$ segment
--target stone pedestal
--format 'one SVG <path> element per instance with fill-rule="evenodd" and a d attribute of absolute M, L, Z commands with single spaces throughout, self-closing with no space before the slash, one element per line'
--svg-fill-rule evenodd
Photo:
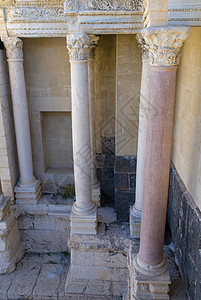
<path fill-rule="evenodd" d="M 91 156 L 90 137 L 89 114 L 89 103 L 88 80 L 88 59 L 89 55 L 90 39 L 88 35 L 81 33 L 76 33 L 67 36 L 67 47 L 69 52 L 71 67 L 71 83 L 72 105 L 72 126 L 73 148 L 74 172 L 75 187 L 76 197 L 76 201 L 73 206 L 70 219 L 71 221 L 71 233 L 92 234 L 96 234 L 97 230 L 97 205 L 92 201 L 91 186 Z"/>
<path fill-rule="evenodd" d="M 173 124 L 176 78 L 176 72 L 183 43 L 190 31 L 188 27 L 158 27 L 156 28 L 146 28 L 141 31 L 142 39 L 144 39 L 144 43 L 149 52 L 150 70 L 150 82 L 149 101 L 154 109 L 149 110 L 148 116 L 146 142 L 144 169 L 143 192 L 142 215 L 140 239 L 140 249 L 135 261 L 134 267 L 134 296 L 138 299 L 168 299 L 168 284 L 170 283 L 165 259 L 163 255 L 167 202 L 169 179 L 172 133 Z M 140 286 L 145 283 L 146 297 Z M 162 295 L 157 296 L 160 292 L 160 282 L 161 286 Z"/>
<path fill-rule="evenodd" d="M 10 207 L 11 203 L 11 197 L 4 197 L 1 187 L 1 182 L 0 184 L 0 274 L 11 273 L 15 268 L 17 263 L 23 255 L 22 250 L 20 242 L 20 235 L 18 221 L 16 217 L 13 213 Z"/>
<path fill-rule="evenodd" d="M 10 82 L 12 98 L 14 119 L 16 138 L 18 157 L 20 176 L 19 181 L 15 189 L 16 197 L 16 203 L 37 203 L 41 195 L 41 185 L 40 181 L 35 178 L 33 174 L 33 168 L 32 155 L 29 120 L 27 100 L 24 74 L 23 61 L 23 53 L 22 49 L 23 43 L 20 39 L 14 37 L 12 38 L 7 38 L 3 37 L 2 40 L 5 46 L 8 59 Z"/>
<path fill-rule="evenodd" d="M 138 139 L 137 160 L 136 183 L 136 191 L 135 204 L 131 207 L 130 212 L 130 236 L 133 238 L 140 238 L 140 233 L 142 210 L 143 188 L 144 169 L 144 165 L 146 144 L 147 121 L 148 117 L 148 112 L 151 107 L 149 103 L 149 62 L 147 50 L 145 49 L 142 41 L 139 35 L 137 41 L 142 49 L 142 65 L 141 88 L 140 99 L 139 118 Z"/>
<path fill-rule="evenodd" d="M 127 291 L 128 272 L 127 265 L 127 253 L 130 241 L 128 234 L 128 227 L 123 233 L 120 225 L 111 225 L 106 232 L 104 232 L 103 223 L 99 228 L 97 236 L 83 235 L 71 235 L 69 241 L 68 245 L 71 250 L 71 264 L 67 276 L 65 291 L 66 295 L 71 295 L 73 299 L 77 299 L 80 297 L 94 299 L 120 299 Z"/>
<path fill-rule="evenodd" d="M 95 47 L 97 46 L 99 39 L 99 37 L 92 35 L 90 37 L 90 50 L 88 62 L 88 72 L 89 94 L 89 108 L 90 128 L 90 132 L 91 154 L 91 182 L 92 200 L 96 203 L 99 208 L 100 206 L 100 183 L 97 178 L 96 171 L 96 148 L 95 141 L 96 137 L 95 122 L 95 112 L 94 108 L 95 100 L 95 81 L 94 77 L 95 59 Z"/>

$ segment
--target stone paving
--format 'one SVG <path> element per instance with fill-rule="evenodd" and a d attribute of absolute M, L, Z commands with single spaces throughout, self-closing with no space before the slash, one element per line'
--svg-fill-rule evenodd
<path fill-rule="evenodd" d="M 67 253 L 51 253 L 47 254 L 27 253 L 25 255 L 18 264 L 17 268 L 14 272 L 7 275 L 0 275 L 0 299 L 6 300 L 10 299 L 20 300 L 24 299 L 45 300 L 49 299 L 56 300 L 93 300 L 106 299 L 106 297 L 81 295 L 76 296 L 71 294 L 72 295 L 64 296 L 64 288 L 70 261 L 70 255 Z M 176 265 L 174 261 L 174 253 L 170 248 L 166 247 L 165 252 L 168 262 L 172 282 L 170 294 L 170 300 L 186 300 L 187 298 L 183 281 L 180 276 Z M 122 299 L 119 296 L 118 299 Z"/>

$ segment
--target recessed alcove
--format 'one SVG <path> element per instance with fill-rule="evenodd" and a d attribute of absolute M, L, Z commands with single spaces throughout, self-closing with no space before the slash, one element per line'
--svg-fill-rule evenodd
<path fill-rule="evenodd" d="M 44 167 L 44 171 L 49 174 L 51 173 L 55 173 L 59 174 L 66 173 L 66 171 L 73 168 L 72 138 L 71 113 L 69 112 L 41 112 L 41 125 L 42 133 L 43 151 Z"/>

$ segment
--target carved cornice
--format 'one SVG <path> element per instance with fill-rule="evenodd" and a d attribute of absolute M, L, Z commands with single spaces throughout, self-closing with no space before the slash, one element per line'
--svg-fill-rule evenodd
<path fill-rule="evenodd" d="M 24 22 L 28 23 L 37 22 L 62 22 L 66 20 L 66 17 L 65 17 L 63 8 L 49 7 L 48 9 L 47 7 L 41 8 L 40 7 L 30 8 L 22 7 L 24 8 L 13 8 L 8 10 L 8 18 L 9 22 Z"/>
<path fill-rule="evenodd" d="M 182 47 L 184 42 L 188 36 L 191 30 L 190 27 L 173 27 L 152 27 L 141 30 L 141 40 L 143 39 L 144 46 L 149 52 L 149 60 L 151 65 L 163 65 L 165 66 L 178 65 Z"/>
<path fill-rule="evenodd" d="M 89 56 L 90 46 L 90 38 L 87 34 L 81 33 L 74 33 L 76 34 L 71 34 L 67 36 L 67 48 L 69 52 L 70 60 L 87 60 Z"/>
<path fill-rule="evenodd" d="M 7 58 L 10 59 L 23 59 L 23 49 L 22 51 L 23 44 L 22 40 L 16 37 L 2 37 L 1 39 L 4 44 L 4 45 L 6 49 Z"/>

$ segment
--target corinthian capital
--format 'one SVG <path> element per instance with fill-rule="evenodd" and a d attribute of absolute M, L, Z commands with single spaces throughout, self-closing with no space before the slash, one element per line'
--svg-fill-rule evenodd
<path fill-rule="evenodd" d="M 144 46 L 149 52 L 149 60 L 151 65 L 157 65 L 155 66 L 162 65 L 167 66 L 174 65 L 178 65 L 181 53 L 181 50 L 184 42 L 188 36 L 192 28 L 183 26 L 184 27 L 169 27 L 154 27 L 146 28 L 141 30 L 141 40 L 143 40 Z"/>
<path fill-rule="evenodd" d="M 90 57 L 93 58 L 95 57 L 95 52 L 96 46 L 97 46 L 100 39 L 100 37 L 95 35 L 90 35 Z"/>
<path fill-rule="evenodd" d="M 145 61 L 149 60 L 149 48 L 148 48 L 144 39 L 145 38 L 143 38 L 141 33 L 140 33 L 136 35 L 136 39 L 138 43 L 139 48 L 140 47 L 142 54 L 142 60 L 147 60 Z"/>
<path fill-rule="evenodd" d="M 16 37 L 2 37 L 1 39 L 4 44 L 4 45 L 6 49 L 7 58 L 10 59 L 23 59 L 23 49 L 22 51 L 23 44 L 22 40 Z"/>
<path fill-rule="evenodd" d="M 67 36 L 67 48 L 69 52 L 70 60 L 87 60 L 89 56 L 90 46 L 90 38 L 87 34 L 81 33 L 74 33 L 76 34 L 71 34 Z"/>

